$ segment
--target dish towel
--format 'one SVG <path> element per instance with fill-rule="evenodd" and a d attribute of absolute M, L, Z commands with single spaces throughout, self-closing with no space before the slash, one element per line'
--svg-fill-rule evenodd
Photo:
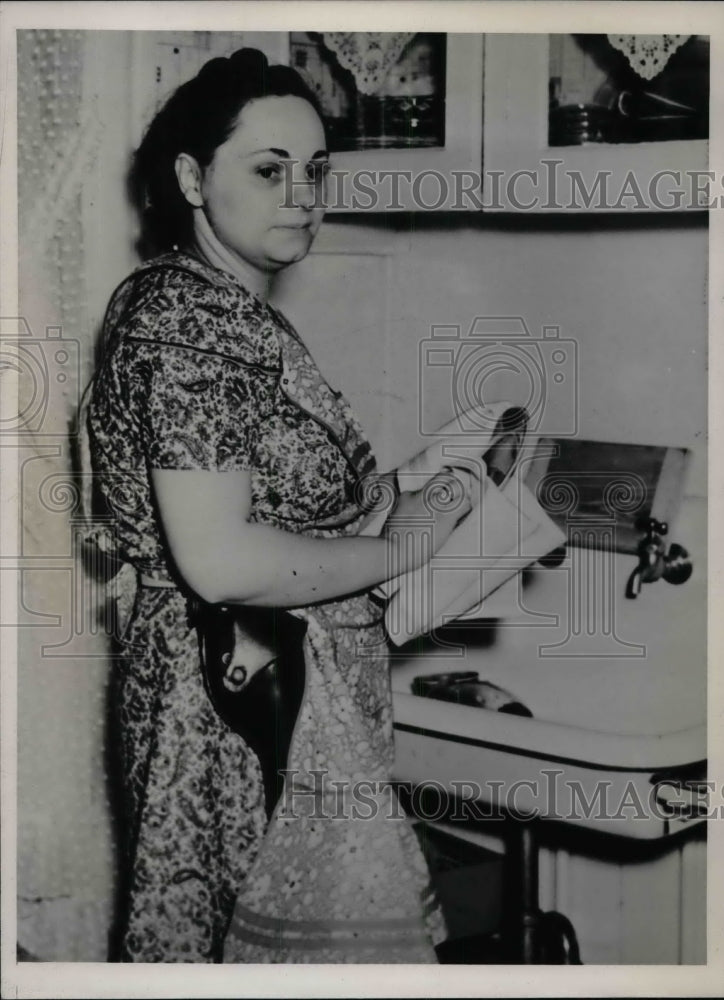
<path fill-rule="evenodd" d="M 566 542 L 566 535 L 551 519 L 522 480 L 520 461 L 515 460 L 505 481 L 498 486 L 485 476 L 483 494 L 435 555 L 418 569 L 388 581 L 377 592 L 388 600 L 384 623 L 391 639 L 397 646 L 455 620 L 513 616 L 518 610 L 518 573 Z M 439 440 L 396 470 L 401 490 L 419 491 L 427 480 L 446 467 L 455 466 L 455 455 L 481 458 L 495 442 L 495 416 L 501 416 L 511 404 L 499 403 L 468 413 L 470 423 L 481 430 L 460 436 L 458 421 L 441 429 Z M 365 533 L 380 534 L 385 516 L 365 528 Z M 447 427 L 453 427 L 453 435 L 446 436 Z"/>

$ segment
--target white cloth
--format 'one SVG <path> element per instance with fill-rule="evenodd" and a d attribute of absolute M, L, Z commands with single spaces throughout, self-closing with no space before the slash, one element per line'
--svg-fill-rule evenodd
<path fill-rule="evenodd" d="M 482 496 L 434 556 L 418 569 L 391 580 L 378 589 L 389 600 L 384 618 L 391 641 L 399 645 L 459 618 L 503 617 L 517 613 L 518 575 L 522 570 L 564 543 L 567 535 L 550 519 L 521 479 L 520 464 L 516 462 L 501 488 L 488 479 Z M 456 421 L 441 429 L 439 440 L 397 469 L 400 490 L 420 491 L 425 481 L 455 462 L 455 454 L 469 458 L 475 454 L 480 458 L 496 440 L 493 429 L 510 403 L 500 403 L 467 412 L 467 421 Z M 365 534 L 379 534 L 386 517 L 385 513 L 365 528 Z M 462 422 L 481 429 L 461 436 L 458 429 Z M 493 601 L 490 596 L 497 592 L 497 599 Z"/>
<path fill-rule="evenodd" d="M 322 35 L 325 44 L 336 56 L 341 66 L 353 73 L 357 88 L 360 93 L 368 96 L 376 94 L 384 82 L 390 69 L 395 65 L 406 46 L 414 36 L 414 33 L 398 32 L 326 32 Z"/>
<path fill-rule="evenodd" d="M 489 602 L 490 596 L 509 581 L 517 585 L 517 575 L 525 568 L 564 543 L 566 536 L 541 508 L 528 488 L 514 476 L 502 490 L 490 482 L 481 501 L 470 513 L 428 563 L 385 586 L 392 595 L 385 614 L 387 632 L 397 646 L 461 617 L 469 619 L 511 615 L 517 612 L 518 585 L 508 587 L 505 602 Z"/>
<path fill-rule="evenodd" d="M 663 71 L 670 58 L 678 48 L 682 46 L 691 36 L 676 34 L 654 35 L 631 35 L 609 34 L 607 38 L 611 45 L 626 56 L 633 70 L 643 79 L 650 80 Z"/>

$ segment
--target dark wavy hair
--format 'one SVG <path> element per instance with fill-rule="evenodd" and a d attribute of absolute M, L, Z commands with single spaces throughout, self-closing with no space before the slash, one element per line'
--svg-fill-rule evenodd
<path fill-rule="evenodd" d="M 227 58 L 215 58 L 206 63 L 195 77 L 178 88 L 151 122 L 134 156 L 129 176 L 129 194 L 140 215 L 141 225 L 140 252 L 145 257 L 169 250 L 175 245 L 187 246 L 192 234 L 193 210 L 180 190 L 175 171 L 175 159 L 182 152 L 193 156 L 202 169 L 211 163 L 216 149 L 230 136 L 244 107 L 256 99 L 272 96 L 297 96 L 309 102 L 321 117 L 321 109 L 316 96 L 296 71 L 284 65 L 270 65 L 262 51 L 244 47 Z"/>

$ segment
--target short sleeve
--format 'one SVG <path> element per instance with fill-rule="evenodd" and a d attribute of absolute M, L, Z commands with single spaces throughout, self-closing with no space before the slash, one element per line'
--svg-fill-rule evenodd
<path fill-rule="evenodd" d="M 253 463 L 253 455 L 261 421 L 270 412 L 276 380 L 273 372 L 207 351 L 165 343 L 142 346 L 137 357 L 139 402 L 145 455 L 149 468 L 162 469 L 228 471 L 249 469 Z"/>

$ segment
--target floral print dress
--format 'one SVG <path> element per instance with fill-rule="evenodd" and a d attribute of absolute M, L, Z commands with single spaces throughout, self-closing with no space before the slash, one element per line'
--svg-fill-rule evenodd
<path fill-rule="evenodd" d="M 260 768 L 254 753 L 218 718 L 203 688 L 196 635 L 188 621 L 187 595 L 167 558 L 150 487 L 150 469 L 249 470 L 253 521 L 322 539 L 356 534 L 362 522 L 359 483 L 376 468 L 370 449 L 344 398 L 328 386 L 293 328 L 281 314 L 249 293 L 236 279 L 178 251 L 141 266 L 113 295 L 104 326 L 104 354 L 95 377 L 88 409 L 88 430 L 96 485 L 132 592 L 132 609 L 122 632 L 116 682 L 120 745 L 127 801 L 128 848 L 122 959 L 128 961 L 249 962 L 432 962 L 444 929 L 421 851 L 388 783 L 394 756 L 388 658 L 380 607 L 365 594 L 293 610 L 307 625 L 304 645 L 306 688 L 290 747 L 285 793 L 267 822 Z"/>

